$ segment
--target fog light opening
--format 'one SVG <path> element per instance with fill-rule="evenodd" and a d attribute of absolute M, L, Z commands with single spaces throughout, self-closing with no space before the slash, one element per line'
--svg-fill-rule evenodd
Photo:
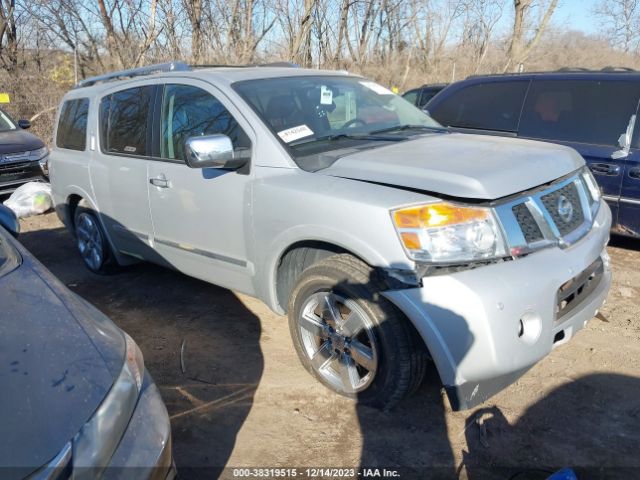
<path fill-rule="evenodd" d="M 527 312 L 520 318 L 518 326 L 518 338 L 522 341 L 528 344 L 534 344 L 540 337 L 542 329 L 542 322 L 539 315 L 533 312 Z"/>
<path fill-rule="evenodd" d="M 565 338 L 565 334 L 564 330 L 562 330 L 555 334 L 553 342 L 554 344 L 561 341 Z"/>

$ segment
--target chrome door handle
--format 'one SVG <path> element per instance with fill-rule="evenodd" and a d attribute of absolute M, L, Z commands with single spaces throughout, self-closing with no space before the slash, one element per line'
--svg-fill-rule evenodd
<path fill-rule="evenodd" d="M 620 172 L 620 166 L 604 163 L 595 163 L 589 165 L 590 170 L 596 175 L 617 176 Z"/>
<path fill-rule="evenodd" d="M 157 178 L 152 178 L 149 180 L 150 184 L 160 188 L 168 188 L 170 187 L 170 183 L 166 178 L 162 177 L 155 177 Z"/>

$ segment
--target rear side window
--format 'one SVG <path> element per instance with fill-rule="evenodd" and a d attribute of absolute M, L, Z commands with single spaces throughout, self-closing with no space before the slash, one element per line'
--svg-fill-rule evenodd
<path fill-rule="evenodd" d="M 458 90 L 452 93 L 440 103 L 429 109 L 431 116 L 445 126 L 509 132 L 517 132 L 519 117 L 529 81 L 522 80 L 520 81 L 509 81 L 475 84 Z"/>
<path fill-rule="evenodd" d="M 120 91 L 103 98 L 100 109 L 101 148 L 106 153 L 119 153 L 142 156 L 151 155 L 148 147 L 150 143 L 149 138 L 151 120 L 150 116 L 155 90 L 155 86 L 144 86 Z"/>
<path fill-rule="evenodd" d="M 618 145 L 618 138 L 625 132 L 631 118 L 636 112 L 640 95 L 640 86 L 639 82 L 580 80 L 568 81 L 554 80 L 552 81 L 534 81 L 529 92 L 523 113 L 519 134 L 525 137 L 613 146 Z"/>
<path fill-rule="evenodd" d="M 162 158 L 185 160 L 185 143 L 188 138 L 205 135 L 216 134 L 223 134 L 230 137 L 235 151 L 250 149 L 250 140 L 235 119 L 219 100 L 204 90 L 193 86 L 169 84 L 165 86 L 163 101 L 161 135 L 162 140 L 161 153 Z"/>
<path fill-rule="evenodd" d="M 82 151 L 86 150 L 86 142 L 87 124 L 89 105 L 89 98 L 81 98 L 65 101 L 62 106 L 57 130 L 56 141 L 57 147 L 66 149 Z"/>

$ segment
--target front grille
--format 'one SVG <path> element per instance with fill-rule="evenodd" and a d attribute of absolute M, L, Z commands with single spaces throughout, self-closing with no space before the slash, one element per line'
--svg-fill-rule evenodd
<path fill-rule="evenodd" d="M 541 197 L 542 203 L 551 217 L 557 228 L 561 236 L 567 235 L 583 224 L 585 219 L 580 200 L 579 194 L 575 183 L 571 182 L 563 187 L 548 194 Z"/>
<path fill-rule="evenodd" d="M 0 163 L 0 171 L 19 171 L 24 170 L 28 167 L 29 167 L 31 162 L 21 162 L 17 163 Z"/>
<path fill-rule="evenodd" d="M 557 296 L 555 325 L 562 323 L 568 314 L 581 304 L 596 289 L 602 278 L 604 271 L 604 265 L 602 260 L 599 256 L 598 259 L 580 274 L 572 279 L 566 282 L 558 289 Z"/>
<path fill-rule="evenodd" d="M 531 243 L 545 239 L 538 225 L 526 204 L 522 203 L 513 207 L 512 210 L 521 229 L 526 242 Z"/>

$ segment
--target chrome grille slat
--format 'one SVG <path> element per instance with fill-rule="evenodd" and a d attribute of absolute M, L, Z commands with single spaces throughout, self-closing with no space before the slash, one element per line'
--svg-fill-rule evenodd
<path fill-rule="evenodd" d="M 590 229 L 599 204 L 592 199 L 580 172 L 545 189 L 537 190 L 529 194 L 525 193 L 520 197 L 495 205 L 494 208 L 504 232 L 512 256 L 520 256 L 545 247 L 557 245 L 564 249 L 582 238 Z M 566 214 L 571 209 L 571 215 Z"/>

